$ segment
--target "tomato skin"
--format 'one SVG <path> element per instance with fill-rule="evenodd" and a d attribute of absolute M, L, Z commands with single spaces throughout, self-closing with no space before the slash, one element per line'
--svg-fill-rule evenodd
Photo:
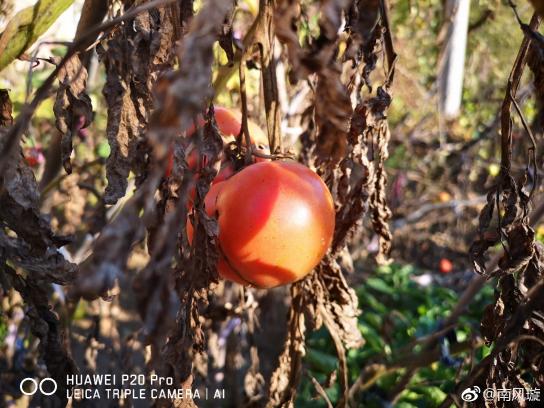
<path fill-rule="evenodd" d="M 227 143 L 235 140 L 238 135 L 240 134 L 241 128 L 242 115 L 238 112 L 224 107 L 216 106 L 214 109 L 214 116 L 219 130 L 223 136 L 223 140 Z M 248 120 L 248 129 L 252 143 L 257 146 L 260 145 L 268 146 L 268 139 L 266 135 L 260 127 L 250 120 Z M 203 127 L 206 123 L 203 117 L 198 117 L 197 121 L 198 127 Z M 186 134 L 189 136 L 193 135 L 195 131 L 194 124 L 187 130 Z"/>
<path fill-rule="evenodd" d="M 306 167 L 295 162 L 276 162 L 260 162 L 247 167 L 224 182 L 217 196 L 216 205 L 219 227 L 219 243 L 221 251 L 229 267 L 237 276 L 259 288 L 269 288 L 297 281 L 312 271 L 326 253 L 332 241 L 335 223 L 335 213 L 332 197 L 328 189 L 319 176 Z"/>

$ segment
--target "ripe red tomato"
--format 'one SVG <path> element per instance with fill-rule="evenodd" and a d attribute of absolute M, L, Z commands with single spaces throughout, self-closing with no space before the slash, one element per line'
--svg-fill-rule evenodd
<path fill-rule="evenodd" d="M 449 259 L 445 258 L 441 258 L 439 262 L 439 268 L 440 272 L 446 274 L 452 272 L 453 268 L 453 264 Z"/>
<path fill-rule="evenodd" d="M 222 277 L 241 283 L 261 288 L 269 288 L 297 281 L 312 271 L 327 251 L 332 241 L 335 223 L 335 214 L 332 196 L 319 176 L 303 165 L 293 162 L 261 162 L 245 168 L 224 182 L 215 184 L 206 198 L 207 214 L 218 216 L 219 232 L 218 240 L 222 257 L 218 265 L 219 272 Z"/>
<path fill-rule="evenodd" d="M 214 115 L 217 125 L 222 137 L 224 146 L 231 142 L 236 141 L 241 129 L 241 114 L 232 110 L 219 106 L 214 108 Z M 248 119 L 248 129 L 253 148 L 260 153 L 269 154 L 268 139 L 265 133 L 253 122 Z M 186 153 L 188 167 L 192 170 L 197 170 L 199 165 L 199 152 L 194 144 L 190 144 Z M 224 180 L 234 173 L 234 169 L 231 163 L 225 162 L 225 159 L 221 158 L 222 164 L 218 176 L 220 180 Z M 173 154 L 171 153 L 168 158 L 169 162 L 165 173 L 166 177 L 170 176 L 173 165 Z M 186 136 L 190 138 L 194 135 L 195 127 L 193 124 L 186 132 Z M 205 121 L 203 117 L 197 118 L 197 124 L 200 128 L 205 125 Z M 256 158 L 256 163 L 264 159 Z"/>

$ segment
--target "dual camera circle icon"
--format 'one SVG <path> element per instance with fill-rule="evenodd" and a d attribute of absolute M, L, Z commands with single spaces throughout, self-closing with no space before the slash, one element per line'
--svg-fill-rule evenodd
<path fill-rule="evenodd" d="M 35 394 L 39 390 L 43 395 L 48 396 L 54 394 L 57 390 L 57 382 L 52 378 L 48 377 L 44 378 L 39 381 L 33 378 L 27 377 L 22 380 L 20 384 L 20 390 L 24 395 L 31 396 Z"/>

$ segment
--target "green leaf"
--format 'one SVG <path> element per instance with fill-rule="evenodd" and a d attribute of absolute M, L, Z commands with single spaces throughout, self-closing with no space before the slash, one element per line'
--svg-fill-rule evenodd
<path fill-rule="evenodd" d="M 0 72 L 14 60 L 19 57 L 36 42 L 36 41 L 58 18 L 75 0 L 38 0 L 36 4 L 19 11 L 9 22 L 0 36 Z"/>
<path fill-rule="evenodd" d="M 375 290 L 389 295 L 394 295 L 395 291 L 392 287 L 388 286 L 382 279 L 378 278 L 369 278 L 365 283 L 367 286 Z"/>
<path fill-rule="evenodd" d="M 337 368 L 338 362 L 337 357 L 320 351 L 318 350 L 309 348 L 307 351 L 306 360 L 310 365 L 313 369 L 321 372 L 327 374 L 333 371 Z"/>

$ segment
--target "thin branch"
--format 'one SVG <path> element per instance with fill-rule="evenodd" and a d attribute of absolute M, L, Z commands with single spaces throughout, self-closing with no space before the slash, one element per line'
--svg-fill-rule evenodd
<path fill-rule="evenodd" d="M 311 380 L 315 387 L 319 395 L 324 399 L 326 403 L 328 408 L 333 408 L 333 405 L 325 391 L 319 382 L 312 376 L 311 375 Z"/>
<path fill-rule="evenodd" d="M 447 202 L 443 203 L 438 203 L 434 204 L 432 203 L 421 205 L 419 209 L 410 213 L 409 215 L 404 218 L 400 219 L 394 221 L 393 226 L 394 229 L 398 229 L 404 227 L 406 224 L 415 222 L 419 220 L 424 217 L 428 213 L 434 211 L 450 208 L 458 209 L 464 207 L 476 206 L 481 204 L 485 204 L 486 200 L 485 196 L 482 196 L 474 199 L 464 200 L 451 200 Z"/>
<path fill-rule="evenodd" d="M 388 0 L 380 0 L 380 12 L 382 16 L 382 23 L 385 29 L 383 34 L 387 60 L 388 69 L 387 76 L 385 83 L 385 87 L 389 88 L 394 79 L 395 67 L 397 59 L 397 55 L 394 48 L 390 26 L 389 19 L 389 7 Z"/>
<path fill-rule="evenodd" d="M 247 97 L 245 77 L 246 64 L 245 55 L 245 51 L 239 63 L 239 71 L 240 91 L 242 110 L 242 118 L 241 135 L 238 137 L 239 149 L 245 140 L 246 146 L 245 164 L 250 164 L 252 159 L 252 145 L 248 126 L 247 101 Z"/>
<path fill-rule="evenodd" d="M 512 122 L 510 112 L 513 98 L 509 95 L 515 96 L 517 92 L 521 79 L 521 77 L 527 61 L 528 52 L 531 42 L 531 38 L 525 35 L 515 61 L 515 63 L 508 80 L 506 94 L 501 110 L 501 166 L 505 172 L 509 172 L 511 168 L 512 146 Z M 535 13 L 532 18 L 529 26 L 533 30 L 537 29 L 540 24 L 541 18 Z"/>
<path fill-rule="evenodd" d="M 532 198 L 533 194 L 538 183 L 537 158 L 537 145 L 536 140 L 524 116 L 518 103 L 513 94 L 510 94 L 510 97 L 519 116 L 522 122 L 524 128 L 530 138 L 532 145 L 530 149 L 533 167 L 533 176 L 534 178 L 529 195 L 529 198 Z"/>
<path fill-rule="evenodd" d="M 274 57 L 274 29 L 273 8 L 274 0 L 259 0 L 259 15 L 263 15 L 259 20 L 261 23 L 257 30 L 257 43 L 259 47 L 262 65 L 261 70 L 264 98 L 264 102 L 270 151 L 276 153 L 282 150 L 282 142 L 280 122 L 281 117 L 276 72 L 276 63 Z"/>

